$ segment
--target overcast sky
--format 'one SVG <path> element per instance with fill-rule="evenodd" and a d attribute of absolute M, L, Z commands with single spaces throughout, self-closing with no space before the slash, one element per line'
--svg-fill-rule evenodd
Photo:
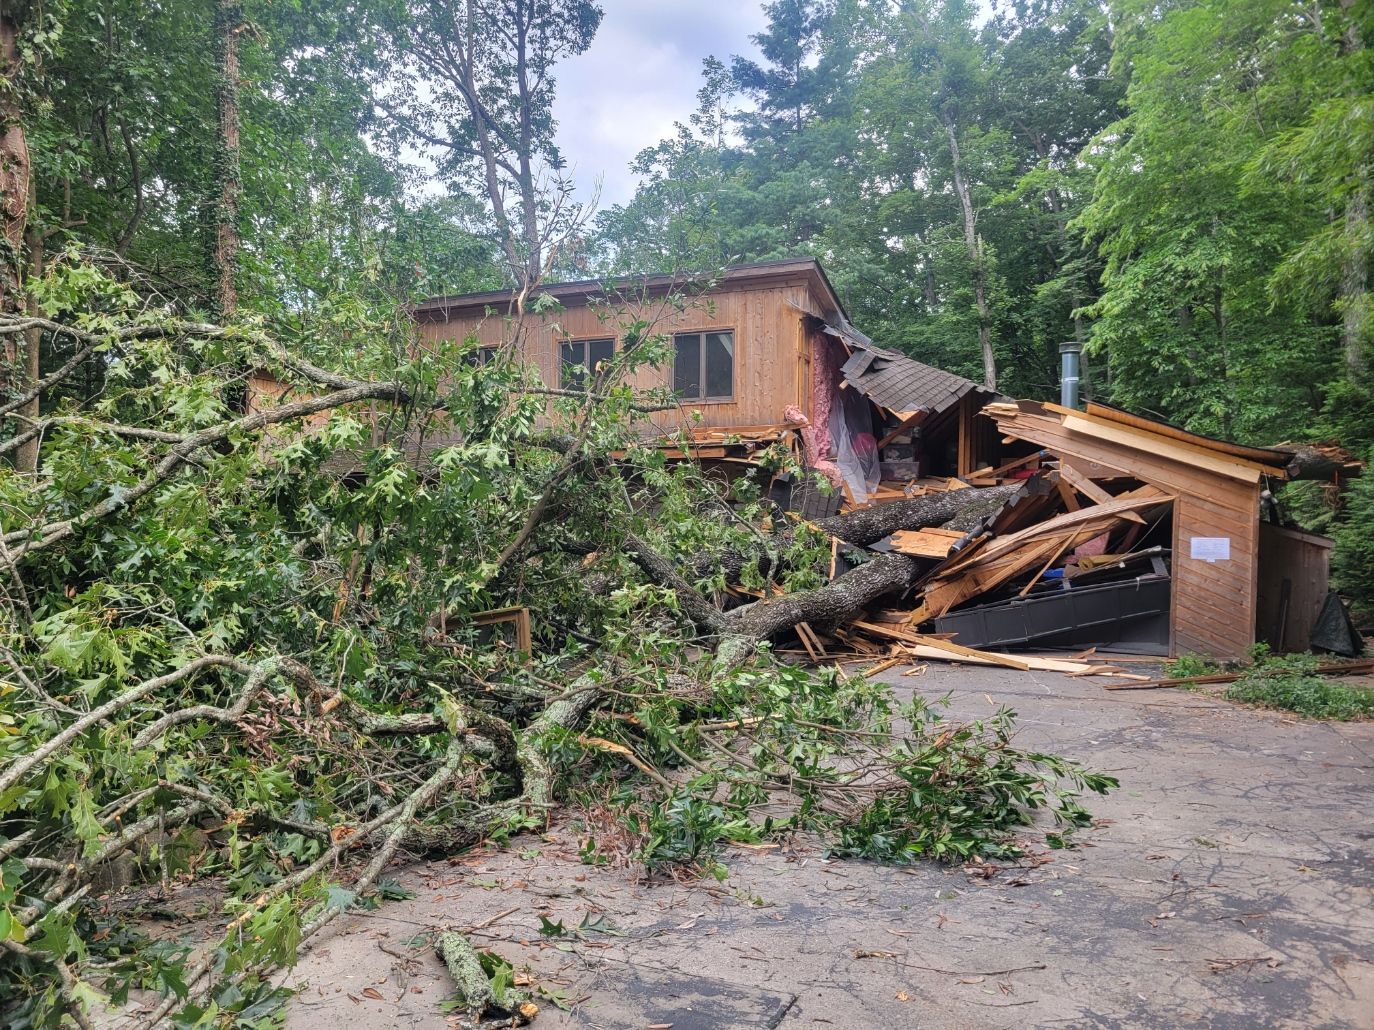
<path fill-rule="evenodd" d="M 755 54 L 750 38 L 767 24 L 759 0 L 599 0 L 606 14 L 591 48 L 585 54 L 559 65 L 556 109 L 559 145 L 572 168 L 581 198 L 588 199 L 598 176 L 603 180 L 599 208 L 629 201 L 636 184 L 628 166 L 638 152 L 671 134 L 674 121 L 685 120 L 695 109 L 702 59 L 712 54 L 727 62 L 732 54 Z"/>

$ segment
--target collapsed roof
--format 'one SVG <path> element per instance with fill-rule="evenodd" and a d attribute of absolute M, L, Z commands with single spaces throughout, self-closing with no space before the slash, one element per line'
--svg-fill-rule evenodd
<path fill-rule="evenodd" d="M 956 406 L 964 396 L 974 392 L 984 401 L 996 399 L 1000 395 L 968 379 L 923 363 L 894 351 L 879 347 L 869 338 L 842 320 L 838 326 L 824 322 L 820 330 L 843 342 L 852 353 L 840 371 L 844 380 L 875 404 L 896 414 L 904 420 L 921 413 L 937 414 Z"/>

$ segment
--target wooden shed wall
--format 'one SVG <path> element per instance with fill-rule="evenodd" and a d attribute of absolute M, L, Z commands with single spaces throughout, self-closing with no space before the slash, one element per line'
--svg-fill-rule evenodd
<path fill-rule="evenodd" d="M 1292 652 L 1309 650 L 1312 629 L 1326 599 L 1329 588 L 1330 555 L 1334 542 L 1330 538 L 1261 522 L 1259 538 L 1260 570 L 1257 609 L 1257 636 L 1277 651 Z M 1285 582 L 1288 586 L 1285 606 Z"/>
<path fill-rule="evenodd" d="M 1175 501 L 1172 573 L 1172 647 L 1174 654 L 1195 653 L 1228 659 L 1240 657 L 1253 642 L 1258 581 L 1258 491 L 1223 487 L 1214 483 L 1212 496 L 1182 495 Z M 1191 557 L 1191 543 L 1194 537 L 1229 537 L 1230 559 L 1211 562 Z"/>
<path fill-rule="evenodd" d="M 682 423 L 710 426 L 770 425 L 784 422 L 784 409 L 792 404 L 809 413 L 810 394 L 804 313 L 825 317 L 804 278 L 733 287 L 692 299 L 681 313 L 653 300 L 627 308 L 625 313 L 606 318 L 604 310 L 571 303 L 561 312 L 524 317 L 523 359 L 537 368 L 545 386 L 558 387 L 559 345 L 568 340 L 605 338 L 617 334 L 617 325 L 632 317 L 653 321 L 658 332 L 731 329 L 735 334 L 734 396 L 730 402 L 685 402 L 680 410 L 653 414 L 652 421 L 668 430 Z M 469 309 L 429 310 L 420 313 L 421 340 L 458 339 L 475 332 L 480 344 L 497 347 L 516 334 L 504 318 Z M 671 367 L 642 369 L 630 382 L 644 390 L 670 385 Z M 694 409 L 701 411 L 701 422 L 691 419 Z"/>

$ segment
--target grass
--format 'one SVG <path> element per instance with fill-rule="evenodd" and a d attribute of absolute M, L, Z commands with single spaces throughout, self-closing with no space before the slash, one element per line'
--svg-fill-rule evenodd
<path fill-rule="evenodd" d="M 1343 721 L 1374 718 L 1374 689 L 1319 675 L 1315 671 L 1324 659 L 1312 654 L 1271 655 L 1265 645 L 1257 645 L 1251 652 L 1252 663 L 1241 678 L 1228 686 L 1223 695 L 1230 701 L 1270 709 L 1288 711 L 1309 718 Z M 1220 667 L 1194 655 L 1186 655 L 1169 665 L 1169 675 L 1178 677 L 1204 675 L 1221 671 Z"/>

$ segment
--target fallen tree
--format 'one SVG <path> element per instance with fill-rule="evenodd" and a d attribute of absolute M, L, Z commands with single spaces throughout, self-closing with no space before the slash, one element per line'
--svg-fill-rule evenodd
<path fill-rule="evenodd" d="M 141 991 L 137 1021 L 149 1026 L 268 1004 L 277 992 L 270 977 L 342 913 L 373 894 L 402 854 L 451 854 L 489 837 L 546 824 L 571 792 L 588 804 L 614 793 L 633 860 L 649 871 L 713 866 L 720 843 L 795 832 L 819 833 L 836 852 L 892 861 L 1016 853 L 1018 831 L 1046 804 L 1069 826 L 1086 821 L 1074 794 L 1112 781 L 1011 746 L 1009 717 L 983 727 L 932 727 L 937 713 L 918 705 L 911 729 L 893 737 L 883 689 L 780 666 L 755 651 L 799 622 L 836 623 L 913 582 L 918 562 L 884 554 L 824 583 L 829 532 L 862 542 L 878 530 L 944 523 L 957 500 L 840 517 L 835 529 L 768 525 L 762 505 L 720 513 L 720 497 L 689 467 L 663 471 L 631 447 L 631 424 L 653 401 L 617 387 L 632 362 L 655 359 L 652 340 L 579 396 L 559 399 L 554 431 L 535 426 L 547 403 L 541 387 L 514 363 L 464 364 L 461 342 L 405 363 L 360 327 L 341 352 L 374 356 L 350 376 L 296 356 L 267 332 L 206 326 L 138 309 L 41 327 L 72 342 L 74 367 L 105 378 L 98 410 L 49 375 L 40 419 L 0 411 L 12 435 L 40 445 L 37 474 L 0 470 L 0 667 L 5 679 L 0 797 L 0 944 L 9 954 L 0 1007 L 10 1022 L 84 1024 Z M 193 876 L 222 881 L 226 922 L 220 941 L 199 955 L 142 936 L 120 893 L 167 892 Z M 698 586 L 693 555 L 740 553 L 762 542 L 785 590 L 725 612 Z M 244 368 L 270 368 L 296 392 L 286 403 L 245 413 L 226 405 L 224 387 Z M 511 604 L 533 608 L 538 661 L 489 636 L 472 615 Z M 436 940 L 473 1008 L 489 1007 L 461 937 Z M 437 431 L 456 441 L 417 465 L 396 442 Z M 766 797 L 779 814 L 763 824 L 753 806 Z M 864 741 L 863 775 L 843 756 Z M 0 335 L 34 328 L 4 316 Z M 628 468 L 605 456 L 628 447 Z M 305 434 L 300 419 L 329 416 Z"/>

